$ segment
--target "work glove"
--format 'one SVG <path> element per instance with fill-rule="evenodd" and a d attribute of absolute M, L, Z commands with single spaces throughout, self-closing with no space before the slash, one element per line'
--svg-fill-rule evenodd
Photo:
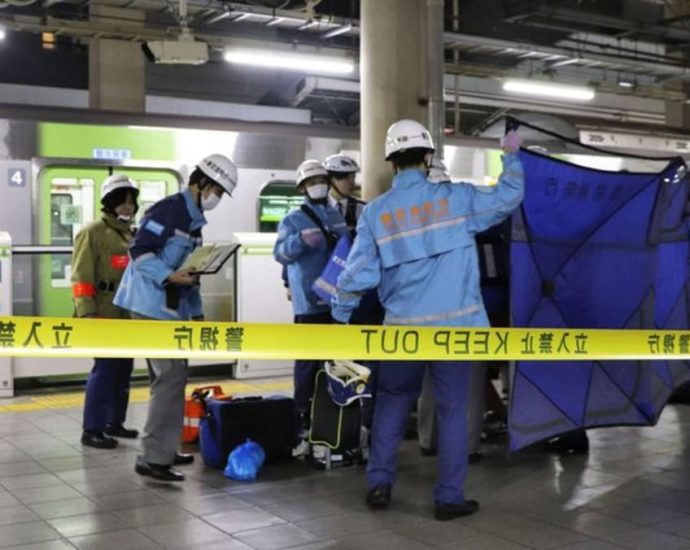
<path fill-rule="evenodd" d="M 312 248 L 316 248 L 320 246 L 324 241 L 323 234 L 319 231 L 305 230 L 300 231 L 300 236 L 303 242 L 308 246 Z"/>
<path fill-rule="evenodd" d="M 516 152 L 520 147 L 523 141 L 522 137 L 520 135 L 517 130 L 511 130 L 501 138 L 500 142 L 502 147 L 505 152 Z"/>

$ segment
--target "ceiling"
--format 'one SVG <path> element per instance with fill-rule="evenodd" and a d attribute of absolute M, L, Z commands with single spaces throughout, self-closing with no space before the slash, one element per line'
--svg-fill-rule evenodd
<path fill-rule="evenodd" d="M 447 131 L 462 134 L 479 134 L 504 112 L 549 112 L 581 126 L 614 126 L 666 133 L 665 106 L 668 101 L 683 105 L 687 98 L 684 86 L 690 86 L 690 0 L 445 0 L 445 35 L 446 63 Z M 359 0 L 244 0 L 232 2 L 216 0 L 188 0 L 188 24 L 197 38 L 205 41 L 214 49 L 211 63 L 199 67 L 148 65 L 147 88 L 154 93 L 273 105 L 291 105 L 311 109 L 315 123 L 355 126 L 359 123 L 359 90 L 357 81 L 315 78 L 311 75 L 230 67 L 220 59 L 224 45 L 241 39 L 338 49 L 356 56 L 359 48 Z M 0 21 L 10 32 L 0 51 L 0 81 L 41 85 L 86 88 L 88 84 L 88 39 L 100 36 L 139 41 L 176 36 L 180 26 L 179 5 L 169 0 L 0 0 Z M 599 91 L 597 102 L 586 107 L 526 100 L 516 102 L 502 95 L 499 79 L 514 76 L 590 84 Z M 121 7 L 122 12 L 95 20 L 88 17 L 95 7 Z M 40 32 L 57 32 L 57 49 L 44 50 Z M 143 26 L 126 17 L 135 10 L 146 14 Z"/>

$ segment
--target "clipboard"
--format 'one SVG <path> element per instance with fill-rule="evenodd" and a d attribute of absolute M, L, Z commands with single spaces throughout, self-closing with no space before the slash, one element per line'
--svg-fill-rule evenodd
<path fill-rule="evenodd" d="M 235 254 L 240 247 L 239 243 L 222 244 L 214 243 L 216 244 L 206 245 L 196 248 L 188 257 L 179 269 L 181 270 L 193 268 L 192 273 L 196 275 L 216 274 L 227 261 L 231 257 Z"/>

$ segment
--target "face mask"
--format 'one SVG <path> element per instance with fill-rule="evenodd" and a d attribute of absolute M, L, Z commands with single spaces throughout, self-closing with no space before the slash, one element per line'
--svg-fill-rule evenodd
<path fill-rule="evenodd" d="M 129 222 L 132 220 L 132 216 L 120 215 L 119 216 L 118 214 L 117 219 L 124 222 Z"/>
<path fill-rule="evenodd" d="M 201 204 L 202 210 L 206 211 L 214 209 L 218 205 L 222 198 L 214 193 L 210 193 L 209 195 L 201 198 Z"/>
<path fill-rule="evenodd" d="M 322 200 L 326 198 L 328 193 L 328 184 L 317 184 L 312 186 L 307 189 L 307 194 L 311 200 Z"/>

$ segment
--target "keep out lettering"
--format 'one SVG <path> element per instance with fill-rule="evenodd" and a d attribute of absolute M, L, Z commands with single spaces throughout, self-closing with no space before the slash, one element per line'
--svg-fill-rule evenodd
<path fill-rule="evenodd" d="M 474 331 L 445 329 L 435 331 L 431 336 L 427 333 L 421 334 L 415 329 L 384 328 L 380 329 L 361 329 L 367 354 L 380 352 L 393 356 L 415 356 L 420 350 L 420 344 L 424 347 L 425 352 L 429 350 L 429 345 L 448 356 L 459 355 L 507 355 L 509 333 L 505 331 Z"/>

